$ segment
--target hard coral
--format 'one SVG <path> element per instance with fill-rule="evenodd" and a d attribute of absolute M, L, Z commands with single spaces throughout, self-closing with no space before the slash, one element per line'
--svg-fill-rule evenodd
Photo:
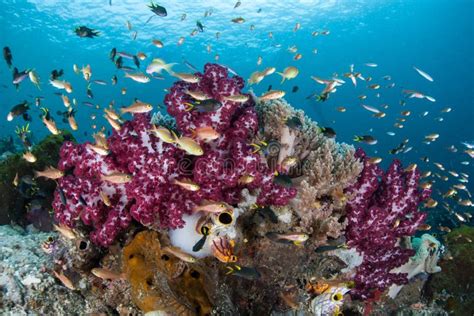
<path fill-rule="evenodd" d="M 317 124 L 305 115 L 303 111 L 296 110 L 284 100 L 280 99 L 260 103 L 257 107 L 263 126 L 263 130 L 260 137 L 266 140 L 277 140 L 280 144 L 280 149 L 278 155 L 278 165 L 289 156 L 297 158 L 300 163 L 291 171 L 297 176 L 301 176 L 297 183 L 298 195 L 291 203 L 292 207 L 299 219 L 298 225 L 305 231 L 312 234 L 312 240 L 318 244 L 324 243 L 327 236 L 337 238 L 343 231 L 345 223 L 340 219 L 344 213 L 345 198 L 342 193 L 343 189 L 354 183 L 362 169 L 362 165 L 354 156 L 355 149 L 351 146 L 337 143 L 332 139 L 324 136 Z M 288 124 L 286 119 L 300 121 L 302 124 Z"/>
<path fill-rule="evenodd" d="M 247 188 L 258 192 L 257 204 L 266 205 L 284 205 L 297 194 L 295 188 L 286 188 L 273 183 L 274 174 L 259 154 L 253 152 L 249 142 L 259 125 L 252 100 L 242 103 L 225 100 L 225 96 L 241 94 L 243 79 L 237 76 L 229 78 L 226 68 L 213 64 L 206 64 L 204 74 L 196 73 L 200 79 L 199 83 L 192 84 L 181 81 L 174 84 L 165 100 L 169 113 L 175 117 L 179 132 L 189 136 L 196 127 L 212 126 L 221 136 L 211 143 L 200 143 L 205 152 L 201 157 L 188 156 L 174 145 L 166 143 L 150 133 L 150 117 L 145 114 L 136 114 L 133 120 L 127 122 L 107 140 L 110 153 L 104 157 L 91 150 L 87 144 L 75 145 L 69 142 L 62 147 L 59 168 L 65 171 L 72 169 L 72 173 L 59 180 L 59 185 L 53 205 L 57 221 L 72 227 L 79 218 L 86 224 L 94 228 L 90 237 L 94 242 L 103 246 L 109 246 L 121 231 L 125 230 L 133 219 L 150 228 L 177 228 L 183 226 L 182 214 L 192 212 L 194 206 L 206 200 L 221 201 L 237 205 L 242 189 Z M 206 113 L 189 110 L 184 103 L 194 101 L 185 93 L 189 90 L 199 90 L 223 104 L 219 109 Z M 129 183 L 119 184 L 102 181 L 102 175 L 114 172 L 132 174 L 132 179 Z M 191 177 L 200 187 L 199 191 L 192 192 L 172 183 L 174 179 Z M 239 179 L 244 175 L 250 175 L 255 180 L 248 184 L 240 184 Z M 101 192 L 109 196 L 111 205 L 107 207 L 101 197 Z M 68 203 L 62 203 L 60 194 L 64 193 Z"/>
<path fill-rule="evenodd" d="M 123 266 L 132 290 L 132 298 L 134 302 L 143 312 L 158 311 L 181 315 L 209 315 L 211 310 L 211 304 L 204 288 L 204 274 L 196 269 L 186 266 L 178 259 L 162 252 L 158 233 L 153 231 L 144 231 L 137 234 L 131 243 L 123 248 Z"/>
<path fill-rule="evenodd" d="M 415 251 L 411 249 L 403 249 L 398 244 L 400 237 L 413 235 L 426 218 L 426 214 L 417 211 L 418 204 L 430 196 L 431 190 L 417 190 L 420 174 L 416 167 L 404 171 L 398 159 L 393 162 L 385 174 L 378 165 L 370 163 L 364 152 L 360 148 L 355 155 L 364 162 L 364 168 L 357 182 L 348 188 L 346 193 L 352 197 L 346 206 L 348 225 L 346 232 L 347 245 L 354 248 L 363 255 L 363 263 L 357 267 L 355 279 L 356 287 L 350 292 L 353 296 L 365 299 L 371 297 L 373 289 L 382 291 L 393 284 L 404 284 L 408 281 L 406 273 L 393 273 L 392 269 L 399 267 L 408 261 Z"/>

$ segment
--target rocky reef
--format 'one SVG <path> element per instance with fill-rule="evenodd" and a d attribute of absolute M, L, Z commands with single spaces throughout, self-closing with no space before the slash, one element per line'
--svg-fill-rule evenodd
<path fill-rule="evenodd" d="M 5 315 L 76 315 L 81 314 L 85 303 L 84 298 L 77 293 L 71 291 L 56 282 L 54 277 L 48 272 L 48 268 L 51 264 L 51 258 L 39 247 L 44 241 L 54 237 L 56 233 L 31 233 L 18 226 L 14 227 L 3 225 L 0 230 L 0 314 Z"/>
<path fill-rule="evenodd" d="M 34 155 L 36 161 L 32 162 L 28 162 L 22 157 L 22 153 L 13 154 L 4 160 L 0 162 L 0 224 L 9 224 L 12 222 L 17 222 L 23 225 L 30 223 L 35 224 L 37 228 L 45 230 L 51 230 L 51 222 L 50 215 L 52 199 L 56 186 L 54 182 L 43 178 L 34 179 L 34 170 L 42 170 L 50 166 L 56 166 L 59 160 L 59 150 L 64 141 L 74 141 L 73 137 L 67 130 L 58 135 L 50 135 L 28 150 Z"/>
<path fill-rule="evenodd" d="M 428 282 L 426 292 L 427 296 L 438 304 L 451 314 L 456 315 L 470 315 L 474 313 L 474 291 L 473 287 L 474 279 L 474 259 L 473 255 L 474 249 L 474 231 L 473 227 L 467 226 L 462 226 L 453 230 L 445 236 L 446 244 L 448 251 L 439 264 L 442 272 L 434 275 Z"/>
<path fill-rule="evenodd" d="M 397 287 L 403 284 L 415 284 L 417 275 L 439 272 L 440 243 L 430 235 L 410 239 L 427 216 L 416 208 L 431 192 L 418 189 L 419 172 L 416 167 L 404 170 L 396 160 L 385 173 L 360 150 L 326 136 L 317 124 L 280 98 L 263 101 L 243 92 L 244 80 L 238 76 L 231 76 L 225 67 L 215 64 L 206 64 L 203 73 L 196 72 L 190 79 L 175 82 L 164 99 L 169 115 L 136 113 L 132 119 L 119 124 L 108 139 L 104 134 L 94 134 L 95 143 L 76 144 L 66 141 L 61 148 L 58 167 L 65 175 L 59 178 L 52 203 L 59 236 L 45 242 L 42 248 L 51 256 L 47 272 L 85 302 L 84 312 L 90 314 L 213 315 L 333 315 L 350 310 L 357 315 L 375 310 L 369 303 L 403 296 L 410 289 Z"/>

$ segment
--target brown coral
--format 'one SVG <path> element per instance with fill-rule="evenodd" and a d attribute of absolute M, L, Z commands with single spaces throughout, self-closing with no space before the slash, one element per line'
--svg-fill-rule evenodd
<path fill-rule="evenodd" d="M 156 311 L 162 311 L 176 315 L 209 315 L 212 307 L 205 289 L 204 273 L 196 266 L 186 265 L 177 258 L 162 253 L 158 233 L 153 231 L 144 231 L 137 234 L 131 243 L 123 248 L 123 262 L 124 270 L 130 283 L 133 301 L 143 312 Z"/>
<path fill-rule="evenodd" d="M 346 144 L 338 144 L 332 139 L 325 137 L 316 124 L 301 111 L 293 109 L 285 100 L 274 100 L 269 102 L 259 103 L 258 108 L 261 120 L 265 129 L 260 137 L 266 140 L 278 140 L 281 146 L 278 157 L 279 164 L 288 156 L 298 157 L 299 165 L 291 171 L 293 176 L 300 176 L 292 181 L 298 190 L 298 196 L 290 202 L 292 209 L 300 219 L 299 226 L 304 230 L 313 234 L 313 240 L 318 243 L 324 242 L 327 236 L 337 239 L 346 225 L 341 219 L 346 198 L 343 193 L 344 189 L 354 182 L 362 169 L 362 165 L 354 156 L 354 148 Z M 299 128 L 289 128 L 284 120 L 290 118 L 298 118 L 302 124 Z"/>

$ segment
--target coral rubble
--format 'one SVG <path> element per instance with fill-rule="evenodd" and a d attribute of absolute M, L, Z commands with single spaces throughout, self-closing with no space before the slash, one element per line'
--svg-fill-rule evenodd
<path fill-rule="evenodd" d="M 22 228 L 5 225 L 0 227 L 0 314 L 5 315 L 69 315 L 82 313 L 85 302 L 82 296 L 77 293 L 68 290 L 59 284 L 51 274 L 45 273 L 46 267 L 50 265 L 48 256 L 39 247 L 42 241 L 55 234 L 53 233 L 40 233 L 26 232 Z"/>

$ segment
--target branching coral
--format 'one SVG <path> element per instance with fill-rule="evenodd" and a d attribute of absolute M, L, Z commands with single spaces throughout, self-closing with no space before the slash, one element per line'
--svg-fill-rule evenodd
<path fill-rule="evenodd" d="M 393 273 L 392 269 L 399 267 L 408 261 L 415 251 L 411 249 L 403 249 L 398 244 L 401 237 L 413 235 L 419 226 L 426 219 L 426 214 L 417 211 L 418 204 L 430 196 L 431 190 L 421 190 L 417 188 L 420 176 L 420 172 L 415 167 L 404 171 L 399 161 L 395 160 L 385 174 L 378 165 L 370 163 L 369 159 L 360 148 L 355 155 L 364 162 L 364 168 L 357 182 L 346 190 L 351 197 L 346 206 L 348 225 L 346 232 L 347 246 L 356 248 L 363 256 L 363 263 L 357 267 L 355 279 L 356 287 L 351 291 L 352 295 L 365 299 L 371 296 L 374 289 L 382 291 L 393 284 L 403 284 L 407 282 L 407 273 Z M 378 177 L 382 177 L 381 182 Z"/>
<path fill-rule="evenodd" d="M 354 157 L 354 147 L 344 144 L 338 144 L 332 139 L 325 137 L 315 122 L 305 116 L 303 112 L 295 110 L 283 100 L 274 100 L 258 104 L 258 111 L 264 128 L 260 137 L 269 140 L 278 140 L 281 146 L 277 160 L 279 164 L 286 158 L 290 156 L 298 158 L 299 163 L 293 172 L 297 175 L 302 175 L 299 180 L 297 197 L 290 203 L 300 219 L 299 225 L 306 231 L 312 233 L 315 241 L 322 244 L 328 236 L 336 238 L 341 234 L 345 224 L 341 219 L 345 200 L 342 190 L 355 182 L 362 168 L 362 164 Z"/>
<path fill-rule="evenodd" d="M 242 103 L 227 100 L 226 96 L 240 94 L 244 80 L 239 77 L 229 77 L 226 68 L 208 63 L 203 74 L 197 73 L 199 83 L 176 82 L 164 99 L 169 112 L 176 120 L 178 132 L 190 137 L 195 129 L 201 127 L 211 127 L 220 134 L 219 138 L 209 143 L 198 140 L 204 152 L 200 157 L 187 155 L 174 144 L 166 143 L 151 132 L 150 116 L 137 113 L 132 120 L 127 122 L 106 141 L 110 152 L 104 156 L 93 150 L 89 144 L 75 145 L 67 141 L 62 147 L 59 168 L 69 174 L 60 180 L 53 205 L 57 221 L 73 227 L 80 218 L 86 225 L 94 227 L 90 237 L 94 242 L 103 246 L 109 246 L 121 231 L 125 230 L 133 219 L 148 227 L 175 229 L 184 225 L 183 214 L 191 214 L 195 206 L 207 200 L 238 204 L 241 192 L 245 188 L 258 192 L 257 203 L 261 205 L 284 205 L 297 194 L 295 188 L 287 188 L 274 183 L 274 173 L 258 153 L 254 153 L 249 143 L 258 126 L 257 118 L 252 100 Z M 200 91 L 222 104 L 219 108 L 209 112 L 190 111 L 185 103 L 195 101 L 187 94 L 190 90 Z M 201 188 L 197 191 L 191 191 L 175 184 L 174 179 L 191 179 Z M 105 180 L 103 176 L 118 172 L 131 176 L 131 180 L 118 183 Z M 252 176 L 252 183 L 243 184 L 239 181 L 243 175 Z M 104 201 L 103 195 L 108 197 L 110 203 Z"/>

